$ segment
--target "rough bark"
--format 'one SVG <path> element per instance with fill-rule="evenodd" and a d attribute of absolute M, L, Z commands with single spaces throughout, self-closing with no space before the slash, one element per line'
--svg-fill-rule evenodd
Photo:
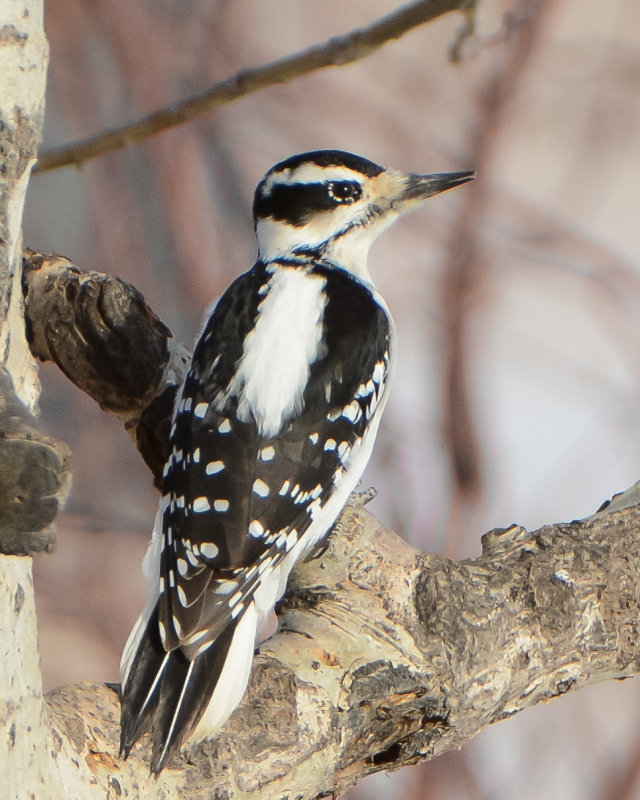
<path fill-rule="evenodd" d="M 23 262 L 23 283 L 28 337 L 33 355 L 42 361 L 53 361 L 71 381 L 88 394 L 105 410 L 117 414 L 137 445 L 145 461 L 157 480 L 166 461 L 170 418 L 176 392 L 185 373 L 190 351 L 173 338 L 170 331 L 147 305 L 138 290 L 124 281 L 96 272 L 80 270 L 62 256 L 25 250 Z"/>
<path fill-rule="evenodd" d="M 36 367 L 25 337 L 24 305 L 21 287 L 22 261 L 21 221 L 29 175 L 36 158 L 43 120 L 45 83 L 48 49 L 42 29 L 42 9 L 36 4 L 28 8 L 22 3 L 9 1 L 4 4 L 0 25 L 0 154 L 0 505 L 3 523 L 0 527 L 0 552 L 24 555 L 53 547 L 54 536 L 50 525 L 68 490 L 68 448 L 40 432 L 37 422 L 33 417 L 40 389 Z"/>
<path fill-rule="evenodd" d="M 531 706 L 597 681 L 627 677 L 638 672 L 638 611 L 640 604 L 640 509 L 631 495 L 632 507 L 529 533 L 518 526 L 485 534 L 483 555 L 460 563 L 416 551 L 358 506 L 348 510 L 323 555 L 297 568 L 280 612 L 280 632 L 259 649 L 247 697 L 216 739 L 200 744 L 171 765 L 157 780 L 148 776 L 149 745 L 145 739 L 125 764 L 117 761 L 118 705 L 115 687 L 83 685 L 55 690 L 46 701 L 59 751 L 54 754 L 72 797 L 104 797 L 108 791 L 154 798 L 315 798 L 338 795 L 367 774 L 415 763 L 461 745 L 486 726 Z"/>
<path fill-rule="evenodd" d="M 42 31 L 42 4 L 3 0 L 0 13 L 0 465 L 0 552 L 25 554 L 52 547 L 53 536 L 49 526 L 66 493 L 68 482 L 67 447 L 42 435 L 33 416 L 39 392 L 37 373 L 24 334 L 24 316 L 21 286 L 21 221 L 28 179 L 35 159 L 42 125 L 48 47 Z M 49 728 L 46 724 L 37 646 L 36 623 L 30 557 L 0 557 L 0 727 L 4 733 L 0 741 L 0 773 L 9 797 L 42 797 L 41 786 L 55 786 L 55 767 L 48 755 Z"/>

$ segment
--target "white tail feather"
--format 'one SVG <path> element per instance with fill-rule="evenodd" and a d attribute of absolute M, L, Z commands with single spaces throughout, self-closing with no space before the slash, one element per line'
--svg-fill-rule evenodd
<path fill-rule="evenodd" d="M 240 702 L 245 692 L 248 681 L 254 653 L 257 623 L 257 615 L 255 604 L 251 602 L 237 624 L 220 677 L 204 714 L 188 741 L 193 743 L 209 737 L 224 724 Z"/>

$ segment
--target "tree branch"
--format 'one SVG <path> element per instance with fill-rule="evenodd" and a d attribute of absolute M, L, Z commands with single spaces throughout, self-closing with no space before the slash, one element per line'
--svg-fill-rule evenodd
<path fill-rule="evenodd" d="M 119 710 L 115 687 L 84 685 L 56 690 L 46 699 L 56 762 L 70 796 L 103 797 L 106 791 L 131 792 L 143 789 L 149 798 L 212 796 L 232 798 L 260 791 L 262 796 L 308 798 L 339 795 L 366 774 L 416 763 L 462 745 L 484 727 L 538 703 L 595 682 L 634 675 L 639 671 L 637 618 L 640 606 L 640 483 L 583 521 L 544 527 L 532 534 L 517 526 L 484 535 L 482 556 L 461 562 L 417 552 L 359 507 L 348 508 L 321 556 L 296 568 L 280 610 L 280 632 L 259 648 L 247 697 L 217 737 L 182 754 L 156 781 L 148 775 L 149 742 L 147 736 L 125 764 L 116 759 Z M 97 335 L 105 365 L 124 347 L 132 354 L 141 342 L 156 341 L 154 379 L 140 382 L 137 401 L 128 372 L 108 369 L 105 378 L 86 384 L 102 407 L 109 408 L 122 380 L 122 397 L 129 397 L 124 414 L 143 418 L 146 404 L 161 394 L 168 374 L 162 338 L 171 336 L 134 288 L 96 273 L 83 273 L 64 259 L 27 254 L 30 265 L 42 258 L 43 267 L 26 271 L 27 310 L 33 326 L 32 345 L 36 356 L 55 359 L 73 380 L 90 372 Z M 85 285 L 101 287 L 102 297 L 118 296 L 118 303 L 97 303 L 95 292 L 76 290 Z M 32 315 L 49 297 L 48 320 Z M 128 308 L 132 325 L 115 323 Z M 60 319 L 66 320 L 65 336 L 60 335 Z"/>
<path fill-rule="evenodd" d="M 454 10 L 470 12 L 476 0 L 419 0 L 390 13 L 370 25 L 330 39 L 323 43 L 259 67 L 243 69 L 232 76 L 216 83 L 203 92 L 184 99 L 156 111 L 135 122 L 108 130 L 83 140 L 42 152 L 34 171 L 40 173 L 71 165 L 80 166 L 88 160 L 141 142 L 163 131 L 189 121 L 204 113 L 215 110 L 229 103 L 267 87 L 288 82 L 326 67 L 344 65 L 365 58 L 390 40 L 399 38 L 412 29 Z"/>
<path fill-rule="evenodd" d="M 640 509 L 636 506 L 573 523 L 549 526 L 530 534 L 517 526 L 485 535 L 483 555 L 460 563 L 417 552 L 360 508 L 349 508 L 321 557 L 296 568 L 280 613 L 280 632 L 259 648 L 247 697 L 216 739 L 199 744 L 170 765 L 157 781 L 148 776 L 148 736 L 125 764 L 117 761 L 118 703 L 114 688 L 84 685 L 56 690 L 47 698 L 55 731 L 77 763 L 76 778 L 90 776 L 98 785 L 82 784 L 89 799 L 117 783 L 123 795 L 137 784 L 151 797 L 179 796 L 186 799 L 213 796 L 232 798 L 260 791 L 260 796 L 310 798 L 339 795 L 366 774 L 416 763 L 462 745 L 484 727 L 535 704 L 598 681 L 627 677 L 639 671 L 637 622 L 640 603 Z"/>

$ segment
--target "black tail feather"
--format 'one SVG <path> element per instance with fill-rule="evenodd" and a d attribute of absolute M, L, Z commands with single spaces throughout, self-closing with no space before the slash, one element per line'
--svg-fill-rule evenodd
<path fill-rule="evenodd" d="M 160 689 L 161 674 L 167 665 L 167 654 L 162 645 L 158 627 L 158 611 L 156 606 L 149 620 L 144 634 L 139 644 L 127 677 L 126 684 L 121 685 L 121 724 L 120 757 L 127 758 L 133 746 L 143 733 L 150 729 L 152 717 Z"/>
<path fill-rule="evenodd" d="M 144 733 L 151 729 L 153 737 L 151 771 L 156 775 L 163 769 L 168 758 L 179 749 L 184 740 L 193 732 L 208 706 L 223 668 L 239 620 L 232 620 L 212 645 L 191 661 L 178 649 L 167 653 L 162 645 L 158 628 L 158 611 L 155 607 L 134 656 L 126 682 L 121 689 L 121 727 L 120 756 L 127 758 L 133 746 Z"/>
<path fill-rule="evenodd" d="M 163 676 L 152 728 L 153 744 L 151 771 L 156 774 L 162 770 L 168 757 L 173 753 L 178 751 L 183 742 L 195 729 L 207 708 L 216 686 L 226 659 L 237 623 L 234 619 L 223 631 L 211 646 L 192 661 L 186 658 L 180 650 L 173 651 L 166 672 Z"/>

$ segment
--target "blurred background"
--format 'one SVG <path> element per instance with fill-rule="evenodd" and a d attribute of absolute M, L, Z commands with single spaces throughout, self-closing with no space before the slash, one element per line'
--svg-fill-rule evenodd
<path fill-rule="evenodd" d="M 327 70 L 263 91 L 125 151 L 36 177 L 31 182 L 24 232 L 26 246 L 60 252 L 81 266 L 123 277 L 137 286 L 175 335 L 191 343 L 199 330 L 205 308 L 256 256 L 250 212 L 254 186 L 272 164 L 296 152 L 319 148 L 348 149 L 390 166 L 422 173 L 477 168 L 478 181 L 430 201 L 427 207 L 400 221 L 373 249 L 371 271 L 397 320 L 400 365 L 366 482 L 380 492 L 371 509 L 383 521 L 418 547 L 458 558 L 477 556 L 483 531 L 516 522 L 529 527 L 590 515 L 607 497 L 640 479 L 640 223 L 638 216 L 640 117 L 640 4 L 635 0 L 479 0 L 476 33 L 450 58 L 464 18 L 456 12 L 415 30 L 356 64 Z M 246 67 L 265 63 L 371 22 L 400 5 L 390 0 L 363 3 L 247 0 L 48 0 L 46 25 L 51 51 L 44 148 L 66 143 L 137 118 Z M 119 423 L 102 412 L 53 368 L 43 367 L 42 414 L 49 432 L 72 446 L 75 485 L 59 526 L 58 552 L 35 559 L 43 670 L 46 688 L 68 682 L 118 680 L 118 656 L 147 591 L 139 569 L 158 499 L 149 474 Z M 629 800 L 640 797 L 640 680 L 583 689 L 486 730 L 460 751 L 393 775 L 378 774 L 351 791 L 349 799 L 459 800 Z"/>

